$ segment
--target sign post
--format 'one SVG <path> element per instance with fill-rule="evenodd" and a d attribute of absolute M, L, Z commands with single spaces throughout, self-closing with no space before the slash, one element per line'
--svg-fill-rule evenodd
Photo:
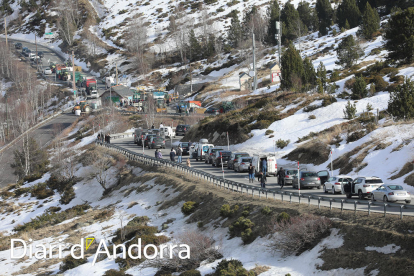
<path fill-rule="evenodd" d="M 300 173 L 299 164 L 299 160 L 297 164 L 298 164 L 298 184 L 299 196 L 300 198 Z"/>
<path fill-rule="evenodd" d="M 144 150 L 145 146 L 144 142 L 143 138 L 144 140 L 144 136 L 142 135 L 141 134 L 141 138 L 143 149 L 143 154 L 145 154 Z"/>
<path fill-rule="evenodd" d="M 227 131 L 227 137 L 228 147 L 228 151 L 229 149 L 229 135 Z"/>
<path fill-rule="evenodd" d="M 223 178 L 224 180 L 224 172 L 223 163 L 222 154 L 220 151 L 220 155 L 222 170 Z"/>
<path fill-rule="evenodd" d="M 332 147 L 330 152 L 331 162 L 331 177 L 333 177 L 333 151 Z"/>

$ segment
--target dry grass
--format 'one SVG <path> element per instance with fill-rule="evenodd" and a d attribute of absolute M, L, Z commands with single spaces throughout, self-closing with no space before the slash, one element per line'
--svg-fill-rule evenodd
<path fill-rule="evenodd" d="M 265 272 L 271 269 L 270 268 L 269 266 L 255 264 L 255 267 L 253 269 L 249 270 L 255 274 L 253 275 L 260 275 L 260 274 Z"/>

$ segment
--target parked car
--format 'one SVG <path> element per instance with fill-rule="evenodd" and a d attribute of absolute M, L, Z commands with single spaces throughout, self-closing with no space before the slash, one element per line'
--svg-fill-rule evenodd
<path fill-rule="evenodd" d="M 239 172 L 249 171 L 248 170 L 248 169 L 252 160 L 252 157 L 248 157 L 240 156 L 239 158 L 238 156 L 237 162 L 234 163 L 234 171 Z"/>
<path fill-rule="evenodd" d="M 263 171 L 262 170 L 262 160 L 265 159 L 266 161 L 267 166 L 266 171 L 266 176 L 270 176 L 271 175 L 275 176 L 277 175 L 276 162 L 274 155 L 260 155 L 254 154 L 252 158 L 252 163 L 255 168 L 255 176 L 258 176 L 259 172 Z"/>
<path fill-rule="evenodd" d="M 159 129 L 152 129 L 148 131 L 152 134 L 155 134 L 157 136 L 165 137 L 165 136 L 164 132 Z"/>
<path fill-rule="evenodd" d="M 299 172 L 300 182 L 300 188 L 311 188 L 316 187 L 319 189 L 323 188 L 322 187 L 321 180 L 317 172 L 309 171 L 301 171 Z M 298 189 L 298 176 L 294 176 L 292 187 Z"/>
<path fill-rule="evenodd" d="M 40 57 L 34 53 L 29 53 L 29 56 L 28 56 L 30 60 L 33 60 L 31 61 L 39 59 Z"/>
<path fill-rule="evenodd" d="M 381 200 L 385 202 L 389 202 L 404 201 L 407 203 L 411 203 L 411 196 L 409 192 L 405 190 L 404 189 L 401 185 L 391 184 L 386 184 L 382 185 L 378 188 L 372 191 L 371 201 L 372 200 L 373 201 L 377 200 Z"/>
<path fill-rule="evenodd" d="M 149 148 L 155 149 L 156 148 L 160 148 L 165 149 L 165 139 L 163 137 L 157 136 L 152 136 L 151 138 L 150 136 L 149 146 L 150 144 Z"/>
<path fill-rule="evenodd" d="M 219 109 L 211 107 L 210 107 L 206 109 L 204 113 L 205 114 L 212 114 L 216 115 L 220 113 L 219 110 Z"/>
<path fill-rule="evenodd" d="M 144 141 L 144 147 L 146 147 L 150 148 L 149 142 L 150 142 L 151 137 L 154 137 L 158 135 L 155 134 L 147 134 L 146 136 L 145 134 Z"/>
<path fill-rule="evenodd" d="M 40 51 L 37 53 L 40 58 L 43 58 L 44 57 L 44 53 L 41 51 Z"/>
<path fill-rule="evenodd" d="M 297 178 L 298 170 L 296 169 L 288 169 L 286 170 L 285 171 L 285 177 L 284 184 L 286 185 L 290 185 L 288 184 L 292 185 L 293 181 L 293 179 L 295 176 L 297 180 Z"/>
<path fill-rule="evenodd" d="M 22 47 L 22 43 L 18 42 L 16 43 L 15 44 L 15 48 L 17 49 L 21 49 Z"/>
<path fill-rule="evenodd" d="M 237 162 L 238 158 L 243 156 L 244 157 L 249 157 L 249 154 L 245 152 L 233 152 L 228 163 L 228 169 L 232 169 L 235 170 L 235 162 Z"/>
<path fill-rule="evenodd" d="M 49 75 L 52 74 L 52 70 L 48 67 L 46 69 L 45 67 L 44 73 L 45 75 Z"/>
<path fill-rule="evenodd" d="M 182 149 L 183 155 L 189 155 L 190 153 L 190 151 L 189 142 L 180 142 L 179 145 Z"/>
<path fill-rule="evenodd" d="M 347 198 L 353 198 L 351 197 L 357 195 L 359 199 L 363 199 L 366 197 L 370 197 L 373 190 L 377 189 L 378 188 L 385 183 L 379 178 L 374 176 L 372 177 L 359 177 L 355 179 L 352 183 L 348 183 L 344 185 L 344 191 L 346 195 Z"/>
<path fill-rule="evenodd" d="M 218 167 L 222 165 L 225 166 L 227 166 L 228 161 L 230 160 L 231 152 L 232 151 L 227 151 L 223 150 L 221 151 L 216 151 L 214 155 L 212 157 L 212 166 L 214 166 Z"/>
<path fill-rule="evenodd" d="M 190 148 L 190 153 L 189 151 L 190 158 L 195 158 L 197 153 L 198 144 L 200 143 L 196 142 L 191 144 L 193 145 Z"/>
<path fill-rule="evenodd" d="M 220 147 L 211 147 L 211 149 L 210 147 L 205 155 L 205 158 L 204 159 L 206 164 L 212 164 L 212 159 L 215 154 L 217 151 L 221 151 L 225 149 L 222 148 Z"/>
<path fill-rule="evenodd" d="M 180 136 L 184 136 L 189 129 L 190 129 L 190 125 L 177 125 L 175 132 L 175 134 Z"/>
<path fill-rule="evenodd" d="M 142 142 L 147 134 L 150 134 L 146 131 L 141 131 L 139 135 L 137 137 L 137 145 L 139 146 L 143 146 L 143 143 Z"/>
<path fill-rule="evenodd" d="M 25 52 L 30 49 L 26 47 L 23 47 L 22 49 L 22 53 L 21 51 L 22 55 L 25 55 Z"/>
<path fill-rule="evenodd" d="M 343 186 L 349 182 L 352 182 L 353 180 L 350 176 L 344 175 L 337 175 L 339 176 L 330 177 L 324 184 L 324 192 L 326 193 L 330 192 L 330 193 L 334 194 L 338 192 L 343 194 Z"/>
<path fill-rule="evenodd" d="M 25 57 L 29 57 L 29 56 L 32 52 L 30 49 L 26 48 L 26 49 L 23 53 L 23 54 Z"/>

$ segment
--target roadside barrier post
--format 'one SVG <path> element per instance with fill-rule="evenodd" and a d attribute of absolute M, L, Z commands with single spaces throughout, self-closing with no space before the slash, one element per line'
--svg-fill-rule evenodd
<path fill-rule="evenodd" d="M 384 203 L 384 217 L 386 217 L 386 209 L 387 205 L 388 204 Z"/>
<path fill-rule="evenodd" d="M 321 197 L 318 197 L 318 209 L 320 209 L 320 207 Z"/>
<path fill-rule="evenodd" d="M 282 191 L 281 195 L 281 199 L 283 203 L 284 197 L 284 193 Z"/>
<path fill-rule="evenodd" d="M 330 210 L 332 210 L 332 198 L 330 198 Z"/>
<path fill-rule="evenodd" d="M 308 196 L 308 207 L 310 207 L 311 197 L 312 196 Z"/>
<path fill-rule="evenodd" d="M 301 197 L 299 193 L 298 200 L 299 206 L 301 202 Z"/>
<path fill-rule="evenodd" d="M 357 205 L 358 201 L 355 201 L 354 204 L 354 214 L 356 214 L 357 209 Z"/>
<path fill-rule="evenodd" d="M 403 211 L 404 205 L 400 205 L 400 218 L 402 221 L 403 217 Z"/>
<path fill-rule="evenodd" d="M 344 201 L 345 200 L 341 199 L 341 214 L 343 211 L 343 207 Z"/>
<path fill-rule="evenodd" d="M 290 193 L 290 203 L 292 203 L 292 193 Z"/>
<path fill-rule="evenodd" d="M 368 216 L 370 216 L 371 208 L 371 202 L 368 202 Z"/>

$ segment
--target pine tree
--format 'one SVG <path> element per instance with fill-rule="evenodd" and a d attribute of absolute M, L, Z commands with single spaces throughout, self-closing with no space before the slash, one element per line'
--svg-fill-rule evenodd
<path fill-rule="evenodd" d="M 365 10 L 362 17 L 362 23 L 360 29 L 360 33 L 363 37 L 367 39 L 371 39 L 373 34 L 379 30 L 380 26 L 380 19 L 378 13 L 375 9 L 371 8 L 371 5 L 367 1 Z"/>
<path fill-rule="evenodd" d="M 409 63 L 414 62 L 414 20 L 412 20 L 414 17 L 414 8 L 409 8 L 403 11 L 393 14 L 389 20 L 388 25 L 386 29 L 385 36 L 386 41 L 385 48 L 389 51 L 388 56 L 389 59 L 402 62 L 403 63 Z"/>
<path fill-rule="evenodd" d="M 316 74 L 318 79 L 319 79 L 322 86 L 323 91 L 324 90 L 326 89 L 327 77 L 326 67 L 324 65 L 322 61 L 321 61 L 317 69 L 317 74 Z"/>
<path fill-rule="evenodd" d="M 271 45 L 275 45 L 278 43 L 276 37 L 276 22 L 280 20 L 279 19 L 280 8 L 277 0 L 272 0 L 267 10 L 268 24 L 267 34 L 267 38 L 266 41 Z"/>
<path fill-rule="evenodd" d="M 303 1 L 298 4 L 297 10 L 300 18 L 303 23 L 309 30 L 313 31 L 317 30 L 318 24 L 318 20 L 316 14 L 316 12 L 311 8 L 309 3 L 307 2 L 303 2 Z"/>
<path fill-rule="evenodd" d="M 357 110 L 356 107 L 355 103 L 353 104 L 352 105 L 350 101 L 348 101 L 346 107 L 345 105 L 345 110 L 343 110 L 344 115 L 344 119 L 353 120 L 351 119 L 355 118 Z"/>
<path fill-rule="evenodd" d="M 305 85 L 307 89 L 315 87 L 317 78 L 316 77 L 316 73 L 313 65 L 309 58 L 305 58 L 303 61 L 303 72 L 302 81 L 304 85 Z"/>
<path fill-rule="evenodd" d="M 189 35 L 189 46 L 188 44 L 190 55 L 190 60 L 193 61 L 197 60 L 200 58 L 201 58 L 202 53 L 201 46 L 196 36 L 195 35 L 194 29 L 191 29 Z"/>
<path fill-rule="evenodd" d="M 397 86 L 394 92 L 391 92 L 390 99 L 388 103 L 388 110 L 391 114 L 399 119 L 410 119 L 414 118 L 414 82 L 407 77 L 405 81 L 402 85 Z"/>
<path fill-rule="evenodd" d="M 351 99 L 358 100 L 364 98 L 368 96 L 368 91 L 366 87 L 367 85 L 365 81 L 362 77 L 357 77 L 355 82 L 351 90 L 352 90 L 352 92 Z"/>
<path fill-rule="evenodd" d="M 361 13 L 357 5 L 355 0 L 343 0 L 341 4 L 339 6 L 337 10 L 337 20 L 339 27 L 345 27 L 346 20 L 348 20 L 348 22 L 351 28 L 358 27 L 361 16 Z"/>
<path fill-rule="evenodd" d="M 317 90 L 319 94 L 324 94 L 324 87 L 320 78 L 318 78 L 317 81 Z"/>
<path fill-rule="evenodd" d="M 363 55 L 363 52 L 359 45 L 358 45 L 354 39 L 353 35 L 346 36 L 348 37 L 343 38 L 341 42 L 336 49 L 338 61 L 334 63 L 342 66 L 343 68 L 347 68 L 347 69 L 353 66 L 358 59 Z"/>
<path fill-rule="evenodd" d="M 298 37 L 297 32 L 296 23 L 299 22 L 303 25 L 303 24 L 300 20 L 299 14 L 297 10 L 295 9 L 293 4 L 287 2 L 284 6 L 281 12 L 281 21 L 283 22 L 282 35 L 282 40 L 283 42 L 292 41 Z M 306 33 L 303 31 L 302 29 L 302 33 Z"/>
<path fill-rule="evenodd" d="M 317 0 L 316 5 L 316 10 L 319 21 L 319 31 L 321 35 L 326 35 L 328 32 L 327 28 L 328 29 L 331 24 L 331 22 L 333 14 L 333 10 L 331 4 L 329 0 Z"/>
<path fill-rule="evenodd" d="M 290 43 L 287 49 L 283 54 L 281 58 L 281 70 L 282 76 L 281 87 L 287 89 L 291 88 L 295 85 L 295 81 L 299 76 L 299 80 L 303 76 L 304 72 L 302 59 L 299 53 L 296 49 L 294 45 Z"/>
<path fill-rule="evenodd" d="M 231 25 L 228 31 L 228 37 L 227 35 L 228 41 L 231 47 L 236 48 L 241 45 L 240 44 L 242 39 L 242 28 L 237 14 L 233 14 L 232 17 Z"/>
<path fill-rule="evenodd" d="M 348 20 L 346 20 L 345 25 L 343 28 L 346 30 L 349 30 L 350 28 L 350 26 Z"/>

